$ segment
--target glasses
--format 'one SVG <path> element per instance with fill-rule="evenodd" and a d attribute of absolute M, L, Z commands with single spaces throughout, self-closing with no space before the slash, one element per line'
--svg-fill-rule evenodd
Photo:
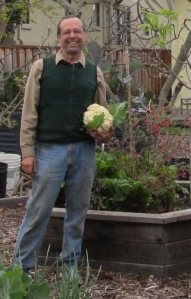
<path fill-rule="evenodd" d="M 85 31 L 78 30 L 75 30 L 71 31 L 65 31 L 61 34 L 65 36 L 65 37 L 69 37 L 72 33 L 76 36 L 81 36 L 84 32 Z"/>

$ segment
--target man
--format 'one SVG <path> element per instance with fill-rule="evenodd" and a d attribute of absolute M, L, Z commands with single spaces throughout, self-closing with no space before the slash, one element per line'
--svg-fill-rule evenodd
<path fill-rule="evenodd" d="M 61 263 L 65 263 L 69 267 L 73 266 L 75 258 L 80 259 L 85 217 L 88 209 L 94 176 L 95 158 L 95 140 L 103 143 L 109 141 L 113 133 L 112 127 L 107 133 L 103 134 L 96 131 L 85 131 L 83 124 L 83 114 L 89 105 L 96 102 L 107 107 L 105 97 L 106 93 L 102 71 L 91 62 L 85 59 L 82 50 L 86 37 L 81 19 L 73 16 L 64 17 L 59 23 L 57 30 L 57 37 L 61 47 L 57 54 L 36 61 L 32 67 L 28 79 L 25 94 L 21 125 L 22 170 L 26 173 L 32 175 L 32 193 L 27 203 L 26 213 L 18 235 L 13 255 L 14 263 L 22 265 L 25 272 L 35 266 L 35 258 L 38 254 L 49 219 L 62 183 L 65 181 L 66 211 L 64 230 L 63 247 L 59 257 Z"/>

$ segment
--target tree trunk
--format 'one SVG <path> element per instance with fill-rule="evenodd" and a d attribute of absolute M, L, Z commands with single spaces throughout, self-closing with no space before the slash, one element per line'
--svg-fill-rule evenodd
<path fill-rule="evenodd" d="M 162 89 L 159 96 L 159 105 L 162 105 L 166 103 L 166 99 L 171 88 L 179 74 L 185 62 L 188 57 L 189 52 L 191 48 L 191 31 L 189 31 L 188 35 L 184 44 L 181 48 L 175 64 L 172 71 L 169 76 Z M 168 104 L 171 105 L 171 102 Z"/>
<path fill-rule="evenodd" d="M 177 97 L 181 90 L 183 86 L 185 86 L 183 82 L 181 81 L 179 81 L 175 88 L 174 92 L 170 100 L 170 105 L 174 105 L 175 102 Z"/>

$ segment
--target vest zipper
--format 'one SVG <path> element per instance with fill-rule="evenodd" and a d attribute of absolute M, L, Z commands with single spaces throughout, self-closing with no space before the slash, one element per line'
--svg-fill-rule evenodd
<path fill-rule="evenodd" d="M 74 81 L 74 76 L 75 66 L 73 63 L 72 68 L 72 73 L 71 82 L 71 86 L 70 99 L 69 104 L 72 104 L 73 93 Z M 70 120 L 71 122 L 70 117 L 70 110 L 69 112 L 68 127 L 68 131 L 69 133 L 70 125 Z M 69 108 L 71 109 L 70 106 Z"/>
<path fill-rule="evenodd" d="M 72 68 L 72 72 L 71 85 L 71 90 L 70 103 L 72 102 L 73 92 L 73 88 L 74 78 L 74 74 L 75 66 L 73 63 Z"/>

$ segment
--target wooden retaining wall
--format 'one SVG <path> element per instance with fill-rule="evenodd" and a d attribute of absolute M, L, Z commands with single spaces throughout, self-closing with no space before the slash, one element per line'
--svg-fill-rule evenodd
<path fill-rule="evenodd" d="M 87 249 L 90 263 L 92 266 L 97 268 L 101 266 L 106 270 L 110 270 L 120 272 L 124 272 L 140 274 L 152 274 L 158 277 L 164 277 L 175 276 L 182 273 L 191 273 L 191 209 L 186 210 L 156 215 L 157 214 L 132 213 L 110 212 L 88 211 L 85 227 L 82 252 L 85 258 Z M 50 244 L 49 261 L 53 262 L 55 258 L 59 253 L 62 245 L 63 225 L 65 210 L 61 208 L 54 208 L 51 219 L 48 226 L 40 254 L 42 262 L 45 258 Z"/>
<path fill-rule="evenodd" d="M 82 250 L 83 255 L 86 259 L 86 251 L 87 249 L 90 266 L 96 268 L 101 268 L 111 271 L 133 273 L 143 275 L 151 274 L 156 276 L 164 278 L 176 276 L 180 274 L 191 274 L 191 209 L 161 214 L 132 213 L 97 211 L 93 211 L 89 210 L 86 219 Z M 65 213 L 65 209 L 61 208 L 54 208 L 45 235 L 39 257 L 39 262 L 43 264 L 47 256 L 48 249 L 49 249 L 48 258 L 48 263 L 51 264 L 54 262 L 61 250 L 63 233 L 63 224 Z M 0 207 L 13 207 L 20 203 L 26 203 L 28 198 L 26 196 L 18 198 L 8 198 L 0 199 Z"/>

